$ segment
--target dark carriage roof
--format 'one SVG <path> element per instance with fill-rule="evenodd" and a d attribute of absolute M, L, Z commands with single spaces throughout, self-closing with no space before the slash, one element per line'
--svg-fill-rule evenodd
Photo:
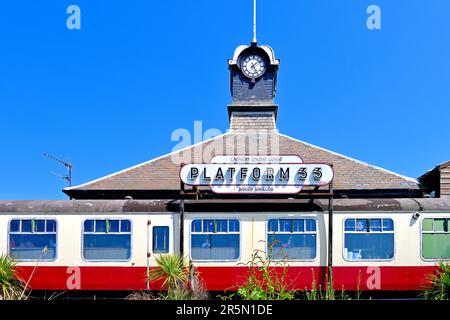
<path fill-rule="evenodd" d="M 2 200 L 0 203 L 0 212 L 18 212 L 41 213 L 49 212 L 62 213 L 95 213 L 108 212 L 112 213 L 131 212 L 171 212 L 170 208 L 173 206 L 171 201 L 153 200 L 145 200 L 141 201 L 137 200 L 55 200 L 13 200 L 15 201 Z"/>
<path fill-rule="evenodd" d="M 179 200 L 172 200 L 168 201 L 158 200 L 74 200 L 47 201 L 25 200 L 9 201 L 0 201 L 0 213 L 77 213 L 84 214 L 107 213 L 157 213 L 179 212 Z M 229 212 L 265 212 L 288 211 L 321 211 L 326 212 L 328 208 L 328 200 L 322 199 L 310 200 L 288 199 L 276 200 L 261 199 L 257 200 L 185 200 L 186 212 Z M 411 212 L 419 211 L 430 212 L 450 212 L 450 199 L 428 198 L 401 198 L 397 199 L 334 199 L 333 211 L 398 212 L 406 211 Z"/>
<path fill-rule="evenodd" d="M 215 145 L 223 145 L 222 151 L 213 150 L 203 162 L 208 162 L 214 155 L 232 155 L 253 154 L 256 150 L 259 155 L 269 155 L 273 154 L 270 148 L 254 150 L 249 150 L 247 145 L 244 153 L 237 151 L 239 144 L 235 142 L 247 138 L 246 134 L 234 132 L 228 133 L 189 147 L 137 165 L 119 172 L 73 187 L 64 189 L 65 193 L 74 198 L 79 199 L 113 198 L 120 199 L 130 194 L 134 199 L 151 198 L 149 194 L 155 194 L 157 198 L 166 192 L 173 196 L 180 188 L 179 173 L 181 164 L 172 162 L 173 157 L 183 158 L 183 163 L 196 163 L 195 155 Z M 323 163 L 332 164 L 335 172 L 334 185 L 334 190 L 354 190 L 360 192 L 369 191 L 376 195 L 373 191 L 379 190 L 377 194 L 389 194 L 388 190 L 395 190 L 400 192 L 390 194 L 393 198 L 397 194 L 403 193 L 410 197 L 421 197 L 420 185 L 416 179 L 403 176 L 395 173 L 310 144 L 273 131 L 266 134 L 268 141 L 275 141 L 279 146 L 279 155 L 299 155 L 304 162 Z M 235 141 L 232 151 L 227 147 L 231 141 Z M 248 139 L 253 138 L 248 133 Z"/>

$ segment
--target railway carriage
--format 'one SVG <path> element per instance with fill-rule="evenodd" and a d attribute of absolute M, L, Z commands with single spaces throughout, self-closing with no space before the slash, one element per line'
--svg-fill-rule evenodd
<path fill-rule="evenodd" d="M 329 214 L 325 200 L 315 200 L 313 204 L 298 200 L 286 200 L 278 204 L 278 212 L 268 203 L 260 204 L 261 212 L 239 212 L 239 206 L 215 202 L 214 206 L 221 210 L 211 211 L 211 204 L 202 210 L 193 203 L 186 202 L 184 215 L 179 213 L 177 201 L 117 200 L 37 201 L 0 201 L 0 251 L 11 255 L 18 261 L 20 277 L 34 290 L 84 291 L 160 289 L 159 284 L 148 281 L 147 276 L 151 268 L 155 268 L 157 254 L 180 253 L 192 260 L 208 290 L 215 291 L 234 290 L 247 279 L 247 264 L 255 250 L 265 251 L 274 261 L 281 260 L 288 264 L 287 282 L 294 290 L 310 289 L 313 283 L 324 286 L 327 280 L 328 254 L 332 254 L 333 283 L 336 290 L 415 291 L 425 287 L 439 260 L 450 257 L 450 201 L 442 199 L 424 199 L 337 199 L 334 204 L 332 234 L 332 251 L 329 250 Z"/>

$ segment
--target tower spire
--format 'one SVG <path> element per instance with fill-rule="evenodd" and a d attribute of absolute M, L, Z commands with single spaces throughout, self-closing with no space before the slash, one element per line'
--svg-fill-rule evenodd
<path fill-rule="evenodd" d="M 253 21 L 253 38 L 251 43 L 256 45 L 257 43 L 256 31 L 257 17 L 257 0 L 254 0 L 254 4 Z"/>

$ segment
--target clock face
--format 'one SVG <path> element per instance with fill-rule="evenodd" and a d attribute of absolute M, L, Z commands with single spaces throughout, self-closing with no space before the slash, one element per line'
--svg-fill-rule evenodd
<path fill-rule="evenodd" d="M 259 77 L 263 75 L 266 69 L 266 64 L 263 58 L 258 55 L 254 54 L 252 54 L 243 58 L 241 62 L 241 69 L 244 74 L 245 75 L 250 78 L 254 79 Z"/>

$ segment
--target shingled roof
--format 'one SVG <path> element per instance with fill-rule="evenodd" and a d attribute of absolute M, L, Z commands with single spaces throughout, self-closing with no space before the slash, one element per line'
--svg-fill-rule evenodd
<path fill-rule="evenodd" d="M 395 173 L 345 156 L 307 143 L 279 133 L 274 128 L 260 129 L 255 131 L 244 131 L 234 130 L 214 138 L 151 160 L 87 183 L 69 188 L 64 189 L 65 193 L 75 198 L 95 198 L 95 194 L 100 194 L 104 197 L 108 197 L 108 193 L 117 195 L 121 197 L 127 194 L 132 195 L 134 191 L 142 194 L 161 193 L 180 190 L 179 172 L 181 163 L 208 163 L 214 155 L 299 155 L 304 162 L 323 163 L 332 164 L 335 173 L 334 182 L 334 189 L 342 193 L 351 190 L 361 193 L 371 192 L 375 196 L 378 189 L 380 193 L 388 190 L 407 194 L 416 195 L 421 192 L 418 181 Z"/>

